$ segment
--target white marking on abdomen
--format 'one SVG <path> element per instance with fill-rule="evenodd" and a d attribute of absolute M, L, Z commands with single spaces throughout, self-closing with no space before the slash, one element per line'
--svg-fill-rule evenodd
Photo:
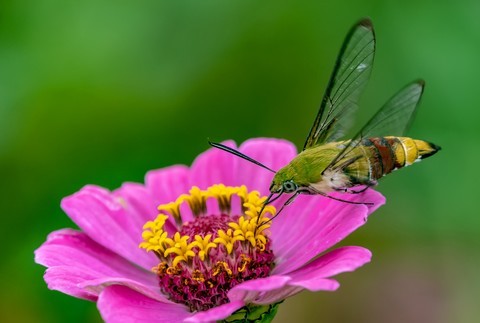
<path fill-rule="evenodd" d="M 315 189 L 321 192 L 329 192 L 333 190 L 343 189 L 349 187 L 350 187 L 350 181 L 347 175 L 340 171 L 326 170 L 322 176 L 322 180 L 316 183 L 312 183 L 311 186 Z"/>

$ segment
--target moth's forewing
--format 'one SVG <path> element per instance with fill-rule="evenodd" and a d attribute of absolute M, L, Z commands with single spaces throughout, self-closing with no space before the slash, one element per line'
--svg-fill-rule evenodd
<path fill-rule="evenodd" d="M 375 36 L 372 24 L 369 19 L 363 19 L 353 26 L 347 35 L 342 46 L 314 123 L 306 140 L 303 150 L 310 148 L 316 145 L 336 140 L 341 137 L 351 124 L 352 116 L 357 107 L 359 98 L 365 87 L 370 75 L 375 53 Z"/>

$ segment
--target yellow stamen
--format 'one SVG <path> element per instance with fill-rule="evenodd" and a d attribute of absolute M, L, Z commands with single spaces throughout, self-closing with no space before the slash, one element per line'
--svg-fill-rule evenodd
<path fill-rule="evenodd" d="M 144 242 L 140 243 L 139 247 L 147 250 L 148 251 L 154 251 L 158 253 L 163 253 L 165 250 L 165 241 L 167 238 L 167 232 L 163 231 L 163 227 L 168 216 L 161 214 L 160 213 L 154 221 L 150 221 L 145 224 L 143 228 L 142 239 L 143 237 Z"/>
<path fill-rule="evenodd" d="M 215 276 L 216 276 L 222 272 L 222 271 L 225 272 L 230 276 L 232 275 L 232 271 L 229 267 L 227 263 L 223 261 L 218 261 L 215 265 L 212 271 L 212 275 Z"/>
<path fill-rule="evenodd" d="M 165 204 L 161 205 L 157 208 L 161 213 L 162 211 L 167 213 L 173 217 L 178 225 L 181 225 L 182 222 L 180 212 L 180 204 L 182 204 L 175 201 L 176 202 L 172 202 Z"/>
<path fill-rule="evenodd" d="M 266 249 L 266 245 L 262 242 L 261 241 L 257 241 L 257 244 L 256 249 L 261 252 L 262 252 Z"/>
<path fill-rule="evenodd" d="M 254 230 L 256 226 L 255 222 L 251 220 L 246 220 L 243 216 L 239 218 L 238 223 L 234 222 L 231 222 L 228 224 L 230 228 L 234 230 L 233 235 L 235 237 L 242 237 L 241 241 L 249 241 L 252 245 L 254 248 L 256 244 L 256 241 L 254 235 Z"/>
<path fill-rule="evenodd" d="M 164 257 L 168 257 L 171 253 L 176 255 L 172 263 L 172 266 L 175 267 L 182 261 L 188 262 L 188 258 L 194 258 L 195 254 L 192 249 L 196 246 L 191 243 L 188 243 L 190 236 L 181 236 L 178 231 L 174 236 L 174 240 L 169 238 L 165 239 L 165 243 L 171 247 L 166 249 L 164 253 Z"/>
<path fill-rule="evenodd" d="M 197 269 L 192 272 L 192 279 L 198 282 L 204 282 L 205 280 L 203 274 Z"/>
<path fill-rule="evenodd" d="M 195 241 L 191 243 L 199 249 L 197 253 L 198 256 L 203 262 L 208 254 L 208 253 L 211 248 L 216 248 L 217 244 L 210 241 L 213 235 L 209 234 L 204 237 L 202 237 L 199 235 L 195 235 Z"/>
<path fill-rule="evenodd" d="M 199 189 L 198 187 L 194 186 L 189 192 L 189 194 L 184 194 L 179 197 L 176 202 L 180 204 L 184 201 L 187 201 L 194 215 L 197 216 L 204 214 L 206 210 L 206 201 L 208 197 L 207 192 Z"/>
<path fill-rule="evenodd" d="M 222 184 L 212 186 L 205 190 L 201 190 L 197 187 L 193 187 L 188 195 L 182 195 L 173 202 L 158 206 L 160 213 L 155 220 L 147 222 L 144 226 L 142 235 L 143 241 L 139 246 L 148 251 L 154 251 L 163 262 L 153 271 L 158 272 L 174 273 L 176 268 L 182 261 L 191 265 L 192 261 L 196 256 L 201 261 L 207 260 L 211 250 L 223 245 L 228 254 L 232 254 L 237 245 L 237 241 L 244 242 L 261 251 L 266 248 L 267 238 L 266 229 L 270 228 L 269 217 L 275 214 L 275 207 L 270 205 L 264 206 L 267 197 L 261 197 L 258 191 L 249 192 L 245 186 L 235 187 L 228 187 Z M 190 237 L 176 232 L 172 238 L 164 229 L 165 224 L 169 216 L 174 218 L 179 227 L 183 225 L 180 208 L 183 202 L 187 202 L 194 215 L 199 216 L 206 212 L 206 202 L 208 198 L 215 198 L 218 202 L 221 211 L 229 214 L 233 195 L 239 196 L 242 207 L 242 215 L 235 221 L 228 223 L 228 229 L 205 235 L 194 235 L 194 241 L 190 242 Z M 258 213 L 263 209 L 262 214 Z M 240 268 L 245 267 L 241 264 Z"/>
<path fill-rule="evenodd" d="M 166 269 L 166 273 L 169 275 L 176 275 L 180 273 L 181 271 L 178 269 L 173 267 L 169 267 Z"/>
<path fill-rule="evenodd" d="M 226 233 L 223 229 L 218 231 L 218 236 L 214 241 L 214 243 L 220 244 L 225 246 L 226 249 L 228 254 L 231 254 L 233 250 L 234 243 L 237 241 L 241 241 L 245 240 L 244 237 L 240 236 L 233 236 L 233 232 L 232 229 L 228 229 Z"/>
<path fill-rule="evenodd" d="M 153 268 L 152 267 L 152 271 L 158 275 L 161 275 L 165 274 L 168 270 L 168 264 L 164 262 L 161 262 L 160 264 Z"/>
<path fill-rule="evenodd" d="M 245 185 L 243 185 L 239 187 L 236 187 L 237 191 L 236 190 L 236 195 L 240 197 L 242 205 L 245 203 L 248 197 L 248 191 Z"/>
<path fill-rule="evenodd" d="M 244 254 L 241 255 L 241 260 L 240 265 L 237 270 L 239 271 L 237 272 L 241 272 L 245 271 L 245 270 L 247 266 L 251 261 L 251 258 L 247 256 Z"/>

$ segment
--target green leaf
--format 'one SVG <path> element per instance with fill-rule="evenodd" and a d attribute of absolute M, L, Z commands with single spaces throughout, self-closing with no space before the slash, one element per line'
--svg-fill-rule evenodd
<path fill-rule="evenodd" d="M 277 303 L 265 306 L 261 305 L 255 305 L 251 304 L 244 307 L 238 310 L 229 317 L 221 322 L 230 323 L 237 323 L 254 322 L 258 323 L 260 322 L 265 323 L 272 322 L 274 317 L 277 313 L 279 306 L 283 301 Z"/>

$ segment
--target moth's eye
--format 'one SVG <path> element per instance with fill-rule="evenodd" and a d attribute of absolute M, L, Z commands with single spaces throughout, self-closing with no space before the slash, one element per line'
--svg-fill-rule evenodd
<path fill-rule="evenodd" d="M 283 188 L 285 193 L 288 193 L 293 192 L 297 190 L 297 185 L 293 182 L 291 181 L 287 181 L 283 183 Z"/>

